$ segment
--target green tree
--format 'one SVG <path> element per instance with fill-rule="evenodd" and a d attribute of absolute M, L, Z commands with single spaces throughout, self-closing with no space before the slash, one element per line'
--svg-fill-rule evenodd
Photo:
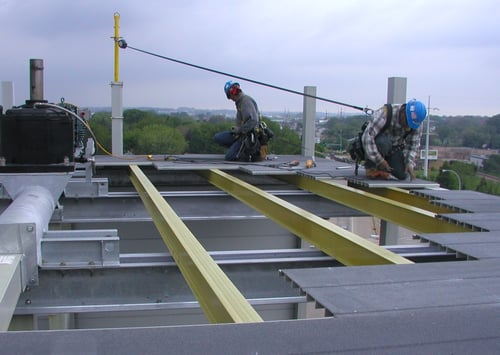
<path fill-rule="evenodd" d="M 93 115 L 89 121 L 89 125 L 91 128 L 96 140 L 96 147 L 97 149 L 96 154 L 106 154 L 101 147 L 108 151 L 111 151 L 111 114 L 108 112 L 98 112 Z"/>
<path fill-rule="evenodd" d="M 494 154 L 496 155 L 490 155 L 483 163 L 483 169 L 485 173 L 494 175 L 499 176 L 500 176 L 500 155 Z"/>
<path fill-rule="evenodd" d="M 288 154 L 292 155 L 297 154 L 301 154 L 301 142 L 300 138 L 295 131 L 286 126 L 282 126 L 278 123 L 265 118 L 262 119 L 273 132 L 274 136 L 268 144 L 268 153 L 280 155 L 281 154 Z"/>
<path fill-rule="evenodd" d="M 124 135 L 124 150 L 136 154 L 180 154 L 184 153 L 187 146 L 185 139 L 179 131 L 173 128 L 159 124 L 147 126 L 141 129 L 137 128 L 127 131 Z"/>
<path fill-rule="evenodd" d="M 490 139 L 489 144 L 489 148 L 494 149 L 499 149 L 500 147 L 500 114 L 489 118 L 488 119 L 486 123 L 486 127 L 488 134 L 489 132 Z"/>
<path fill-rule="evenodd" d="M 484 129 L 475 127 L 477 128 L 469 128 L 462 133 L 462 145 L 468 147 L 476 148 L 480 148 L 486 145 L 490 142 L 490 137 L 488 133 Z"/>
<path fill-rule="evenodd" d="M 185 137 L 188 143 L 187 151 L 196 154 L 224 154 L 227 149 L 213 142 L 213 135 L 218 132 L 230 129 L 230 123 L 223 121 L 215 124 L 208 121 L 206 122 L 197 122 L 190 125 Z"/>
<path fill-rule="evenodd" d="M 328 143 L 339 142 L 339 137 L 342 136 L 342 145 L 345 146 L 345 142 L 350 139 L 356 136 L 361 129 L 361 127 L 367 119 L 367 115 L 358 115 L 354 116 L 351 116 L 347 118 L 335 118 L 329 119 L 325 126 L 325 130 L 323 134 L 325 139 Z"/>
<path fill-rule="evenodd" d="M 132 109 L 128 109 L 123 112 L 124 130 L 130 127 L 134 127 L 136 125 L 141 122 L 151 122 L 155 121 L 158 115 L 153 111 L 149 110 L 145 111 L 146 110 Z"/>
<path fill-rule="evenodd" d="M 463 162 L 459 161 L 450 161 L 444 163 L 441 170 L 439 175 L 437 176 L 436 181 L 439 182 L 442 187 L 452 189 L 458 189 L 459 182 L 457 177 L 453 173 L 447 172 L 442 171 L 444 170 L 452 170 L 457 173 L 460 178 L 461 186 L 462 189 L 467 189 L 474 190 L 478 184 L 476 173 L 477 167 L 473 164 Z"/>

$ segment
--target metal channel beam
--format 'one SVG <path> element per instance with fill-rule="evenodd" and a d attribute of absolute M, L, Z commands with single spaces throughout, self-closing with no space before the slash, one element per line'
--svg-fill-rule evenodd
<path fill-rule="evenodd" d="M 119 243 L 120 239 L 116 229 L 104 229 L 102 230 L 54 230 L 45 232 L 41 241 L 42 268 L 56 268 L 61 269 L 74 267 L 79 268 L 83 267 L 88 268 L 96 268 L 120 266 L 120 253 Z"/>
<path fill-rule="evenodd" d="M 198 172 L 211 183 L 262 213 L 291 232 L 313 244 L 327 254 L 333 257 L 345 265 L 405 264 L 413 263 L 406 259 L 372 243 L 305 210 L 300 208 L 217 169 L 213 169 Z"/>
<path fill-rule="evenodd" d="M 130 165 L 130 178 L 141 198 L 146 208 L 151 215 L 154 223 L 192 291 L 198 301 L 208 320 L 212 323 L 228 323 L 259 322 L 263 320 L 259 315 L 201 245 L 137 165 Z"/>
<path fill-rule="evenodd" d="M 436 218 L 436 214 L 411 205 L 396 202 L 369 192 L 363 191 L 350 187 L 341 185 L 331 181 L 319 180 L 308 178 L 301 176 L 296 175 L 292 176 L 280 176 L 279 178 L 318 195 L 338 202 L 350 207 L 419 233 L 441 233 L 464 232 L 470 232 L 470 230 L 458 225 L 451 224 L 446 221 Z"/>

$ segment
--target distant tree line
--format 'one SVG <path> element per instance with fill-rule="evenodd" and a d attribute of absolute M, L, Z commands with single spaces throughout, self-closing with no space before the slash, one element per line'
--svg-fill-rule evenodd
<path fill-rule="evenodd" d="M 156 112 L 136 109 L 124 110 L 124 150 L 134 154 L 144 154 L 167 153 L 171 154 L 192 153 L 204 154 L 209 153 L 220 153 L 225 150 L 212 142 L 212 136 L 217 132 L 231 127 L 234 123 L 234 119 L 218 115 L 209 116 L 205 115 L 201 118 L 193 117 L 185 113 L 161 114 Z M 500 149 L 500 114 L 490 117 L 466 116 L 462 117 L 452 117 L 430 116 L 431 125 L 430 146 L 462 147 L 496 149 Z M 326 152 L 330 150 L 342 150 L 347 146 L 349 139 L 357 135 L 363 122 L 368 118 L 364 114 L 346 117 L 329 119 L 323 126 L 321 137 L 321 143 L 315 148 L 320 152 Z M 270 148 L 274 149 L 276 154 L 299 154 L 301 145 L 300 138 L 296 131 L 264 117 L 263 119 L 277 135 L 277 139 L 270 143 Z M 111 142 L 111 121 L 109 112 L 99 112 L 94 114 L 90 122 L 93 131 L 102 145 L 110 148 Z M 302 127 L 299 122 L 298 129 Z"/>
<path fill-rule="evenodd" d="M 441 187 L 454 190 L 461 188 L 463 190 L 469 190 L 481 192 L 494 195 L 500 195 L 500 183 L 497 181 L 492 181 L 478 174 L 477 167 L 473 164 L 460 161 L 446 161 L 439 171 L 433 169 L 431 170 L 429 179 L 439 183 Z M 499 160 L 500 156 L 498 155 L 493 155 L 493 160 Z M 444 170 L 452 170 L 457 174 L 459 178 L 454 174 Z M 491 158 L 487 160 L 492 160 Z"/>
<path fill-rule="evenodd" d="M 490 117 L 467 116 L 459 117 L 455 116 L 451 117 L 430 116 L 430 125 L 431 129 L 430 140 L 430 145 L 437 146 L 460 147 L 500 149 L 500 114 Z M 344 148 L 348 139 L 355 136 L 359 130 L 361 125 L 368 117 L 360 115 L 336 119 L 330 119 L 325 125 L 325 130 L 322 136 L 322 142 L 327 145 L 330 144 L 339 145 L 340 142 Z M 342 139 L 341 143 L 338 139 Z"/>
<path fill-rule="evenodd" d="M 226 149 L 216 144 L 212 140 L 213 135 L 217 132 L 230 129 L 234 124 L 234 119 L 216 115 L 199 120 L 184 113 L 174 114 L 160 114 L 153 111 L 147 111 L 135 109 L 124 110 L 123 117 L 124 126 L 123 133 L 123 145 L 124 153 L 137 155 L 148 154 L 182 154 L 186 153 L 201 154 L 225 154 Z M 263 120 L 275 134 L 275 138 L 271 140 L 268 146 L 268 152 L 275 154 L 301 154 L 301 140 L 295 131 L 263 117 Z M 111 114 L 107 112 L 98 112 L 93 115 L 90 121 L 90 126 L 99 143 L 107 152 L 111 151 Z M 98 148 L 97 154 L 105 154 L 102 148 Z"/>

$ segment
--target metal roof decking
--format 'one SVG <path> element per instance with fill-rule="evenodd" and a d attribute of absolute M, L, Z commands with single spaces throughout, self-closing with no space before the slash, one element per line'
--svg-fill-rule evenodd
<path fill-rule="evenodd" d="M 435 263 L 398 266 L 380 266 L 336 269 L 326 268 L 311 270 L 283 270 L 282 273 L 288 278 L 310 298 L 326 309 L 327 313 L 337 316 L 344 314 L 357 314 L 367 312 L 384 312 L 407 309 L 416 311 L 438 307 L 467 307 L 480 304 L 490 307 L 497 312 L 500 305 L 500 264 L 497 260 L 500 256 L 500 233 L 494 232 L 436 233 L 419 234 L 421 240 L 471 259 L 480 259 L 476 261 L 465 261 L 446 263 Z M 441 216 L 452 222 L 478 228 L 487 221 L 494 228 L 500 228 L 499 213 L 468 213 L 466 214 L 448 214 Z M 417 194 L 443 198 L 451 196 L 450 192 L 418 191 Z M 445 200 L 450 207 L 454 208 L 465 201 L 459 199 L 461 191 L 455 192 L 453 199 Z M 463 195 L 474 201 L 483 194 L 464 192 Z M 482 200 L 496 206 L 500 199 L 488 197 Z"/>

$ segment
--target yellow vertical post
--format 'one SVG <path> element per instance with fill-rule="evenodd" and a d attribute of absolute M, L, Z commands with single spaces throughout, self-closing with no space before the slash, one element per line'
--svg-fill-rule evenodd
<path fill-rule="evenodd" d="M 119 80 L 119 47 L 118 43 L 119 35 L 119 24 L 120 14 L 116 12 L 114 15 L 114 82 L 118 82 Z"/>

